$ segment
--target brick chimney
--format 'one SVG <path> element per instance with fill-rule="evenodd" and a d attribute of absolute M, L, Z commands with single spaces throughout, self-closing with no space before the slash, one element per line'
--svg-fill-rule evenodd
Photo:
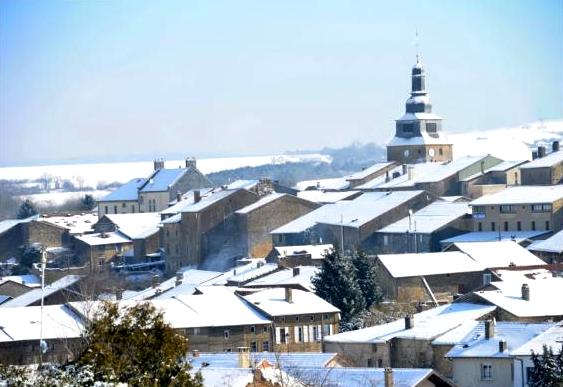
<path fill-rule="evenodd" d="M 293 303 L 292 296 L 292 289 L 290 288 L 285 288 L 285 301 L 289 303 Z"/>
<path fill-rule="evenodd" d="M 494 323 L 492 320 L 488 320 L 484 322 L 485 326 L 485 339 L 489 340 L 490 339 L 494 337 Z"/>
<path fill-rule="evenodd" d="M 411 314 L 407 314 L 409 315 L 405 316 L 405 329 L 410 329 L 414 327 L 414 316 Z"/>
<path fill-rule="evenodd" d="M 389 367 L 386 367 L 384 370 L 384 383 L 385 387 L 394 387 L 394 380 L 393 373 L 393 369 Z"/>
<path fill-rule="evenodd" d="M 523 300 L 530 301 L 530 289 L 528 284 L 524 283 L 521 288 L 521 295 Z"/>
<path fill-rule="evenodd" d="M 158 158 L 160 159 L 155 159 L 153 164 L 154 166 L 154 170 L 156 171 L 160 169 L 164 169 L 164 164 L 165 162 L 163 158 Z"/>

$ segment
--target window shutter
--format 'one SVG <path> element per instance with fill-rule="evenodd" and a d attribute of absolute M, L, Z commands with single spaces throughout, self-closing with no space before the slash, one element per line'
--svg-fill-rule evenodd
<path fill-rule="evenodd" d="M 281 338 L 280 328 L 278 327 L 276 327 L 276 333 L 275 331 L 276 340 L 276 344 L 281 344 L 281 341 L 280 336 Z"/>
<path fill-rule="evenodd" d="M 306 325 L 304 327 L 303 325 L 304 341 L 305 342 L 309 342 L 309 331 L 310 327 Z"/>
<path fill-rule="evenodd" d="M 298 328 L 299 330 L 298 326 L 295 326 L 294 329 L 294 342 L 297 343 L 299 342 L 299 335 Z"/>

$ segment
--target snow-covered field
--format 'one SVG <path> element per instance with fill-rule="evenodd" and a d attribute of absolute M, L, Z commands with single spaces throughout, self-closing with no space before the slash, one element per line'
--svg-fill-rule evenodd
<path fill-rule="evenodd" d="M 30 199 L 34 203 L 43 206 L 59 206 L 70 200 L 81 199 L 87 194 L 93 195 L 94 199 L 98 199 L 110 193 L 110 191 L 104 190 L 98 190 L 94 191 L 68 192 L 53 191 L 53 192 L 36 194 L 28 195 L 23 195 L 19 198 L 23 200 Z"/>
<path fill-rule="evenodd" d="M 453 150 L 454 158 L 458 158 L 470 155 L 477 155 L 490 154 L 504 160 L 514 161 L 519 160 L 531 160 L 531 149 L 538 145 L 546 145 L 549 153 L 551 150 L 551 143 L 555 140 L 563 141 L 563 120 L 550 120 L 552 121 L 535 122 L 517 127 L 495 129 L 483 131 L 474 131 L 462 133 L 452 133 L 448 136 L 454 145 Z"/>
<path fill-rule="evenodd" d="M 0 168 L 0 179 L 13 180 L 32 180 L 41 178 L 45 174 L 72 181 L 76 184 L 95 188 L 99 182 L 109 183 L 114 182 L 124 183 L 135 177 L 147 177 L 153 170 L 153 161 L 141 162 L 109 163 L 56 165 L 21 167 L 6 167 Z M 270 164 L 277 164 L 306 161 L 317 162 L 331 162 L 330 156 L 319 154 L 303 154 L 301 155 L 279 155 L 244 157 L 197 159 L 197 166 L 205 174 L 247 166 L 252 167 Z M 165 163 L 166 168 L 172 168 L 186 165 L 184 160 L 170 160 Z"/>

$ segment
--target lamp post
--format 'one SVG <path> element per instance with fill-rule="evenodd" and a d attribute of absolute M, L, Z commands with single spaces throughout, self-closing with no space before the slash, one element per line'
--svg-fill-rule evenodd
<path fill-rule="evenodd" d="M 43 339 L 43 318 L 44 296 L 45 277 L 46 257 L 46 253 L 45 248 L 41 248 L 41 295 L 40 318 L 40 326 L 39 349 L 39 367 L 41 370 L 43 358 L 43 353 L 47 352 L 47 346 Z"/>

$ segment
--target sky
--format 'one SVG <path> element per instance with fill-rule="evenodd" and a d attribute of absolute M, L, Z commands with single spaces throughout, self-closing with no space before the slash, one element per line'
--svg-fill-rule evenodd
<path fill-rule="evenodd" d="M 220 156 L 273 154 L 290 150 L 345 146 L 353 142 L 384 144 L 394 134 L 394 120 L 402 115 L 410 86 L 410 70 L 415 61 L 415 35 L 418 31 L 421 57 L 427 71 L 427 83 L 435 113 L 444 117 L 444 130 L 454 132 L 520 125 L 538 119 L 556 119 L 562 116 L 563 94 L 563 0 L 350 1 L 312 0 L 256 1 L 160 0 L 0 0 L 0 165 L 26 165 L 72 161 L 128 159 L 172 155 Z"/>

